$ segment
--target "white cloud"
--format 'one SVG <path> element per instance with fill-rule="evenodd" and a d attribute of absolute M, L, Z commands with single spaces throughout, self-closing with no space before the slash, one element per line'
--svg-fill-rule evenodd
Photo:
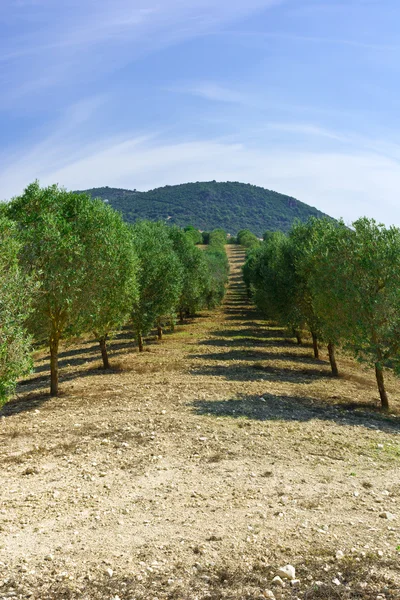
<path fill-rule="evenodd" d="M 228 143 L 222 140 L 213 140 L 165 143 L 151 135 L 123 140 L 112 139 L 73 151 L 62 146 L 43 145 L 40 153 L 32 151 L 7 170 L 0 172 L 1 196 L 6 197 L 20 192 L 23 186 L 38 176 L 42 184 L 59 183 L 71 189 L 82 189 L 107 185 L 114 187 L 136 188 L 144 190 L 168 184 L 215 179 L 221 181 L 231 180 L 251 183 L 293 196 L 336 217 L 343 216 L 347 222 L 365 214 L 387 224 L 400 225 L 400 207 L 396 201 L 394 190 L 400 189 L 400 166 L 397 161 L 374 152 L 339 153 L 335 152 L 311 152 L 254 148 L 238 143 Z"/>

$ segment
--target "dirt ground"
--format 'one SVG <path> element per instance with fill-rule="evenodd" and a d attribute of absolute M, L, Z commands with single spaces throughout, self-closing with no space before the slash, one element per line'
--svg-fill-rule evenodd
<path fill-rule="evenodd" d="M 327 360 L 314 360 L 310 343 L 300 347 L 280 329 L 264 323 L 246 300 L 239 270 L 245 255 L 238 247 L 228 246 L 232 272 L 226 303 L 216 311 L 206 312 L 145 348 L 140 355 L 125 332 L 111 343 L 113 370 L 101 372 L 98 350 L 91 340 L 62 349 L 62 396 L 53 400 L 47 395 L 48 369 L 44 356 L 39 357 L 34 376 L 19 385 L 17 398 L 3 407 L 0 422 L 0 598 L 136 600 L 246 598 L 400 600 L 400 391 L 397 381 L 387 376 L 393 414 L 382 416 L 377 409 L 377 393 L 372 373 L 340 356 L 341 378 L 331 378 Z M 272 582 L 280 566 L 294 565 L 298 582 Z"/>

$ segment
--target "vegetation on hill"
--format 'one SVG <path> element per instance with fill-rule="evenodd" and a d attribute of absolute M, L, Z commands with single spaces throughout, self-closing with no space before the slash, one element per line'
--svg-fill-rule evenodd
<path fill-rule="evenodd" d="M 285 195 L 253 185 L 236 182 L 222 182 L 210 181 L 167 186 L 144 192 L 106 187 L 85 190 L 93 197 L 98 197 L 108 201 L 113 208 L 121 212 L 127 221 L 133 223 L 141 218 L 154 221 L 161 220 L 184 227 L 190 224 L 201 230 L 210 230 L 221 227 L 231 234 L 236 234 L 239 230 L 248 229 L 260 238 L 266 230 L 278 230 L 287 232 L 295 220 L 305 221 L 312 216 L 320 218 L 326 215 L 314 208 L 289 196 Z"/>

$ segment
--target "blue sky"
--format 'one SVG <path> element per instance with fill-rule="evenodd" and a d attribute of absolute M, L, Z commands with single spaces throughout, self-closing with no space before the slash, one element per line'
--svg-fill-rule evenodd
<path fill-rule="evenodd" d="M 363 214 L 400 227 L 400 2 L 394 0 L 62 0 L 0 0 L 0 200 L 20 193 L 26 184 L 38 177 L 42 184 L 57 182 L 72 190 L 107 185 L 145 190 L 167 184 L 217 179 L 249 182 L 294 196 L 336 217 L 343 216 L 348 222 Z"/>

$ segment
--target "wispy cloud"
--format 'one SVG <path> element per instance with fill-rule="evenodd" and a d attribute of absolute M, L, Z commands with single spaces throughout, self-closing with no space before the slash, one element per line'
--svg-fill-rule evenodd
<path fill-rule="evenodd" d="M 0 17 L 6 20 L 11 34 L 0 40 L 0 62 L 12 64 L 12 72 L 4 71 L 0 80 L 15 97 L 42 88 L 48 88 L 72 77 L 75 83 L 79 77 L 93 79 L 103 73 L 107 73 L 158 49 L 195 37 L 217 31 L 226 24 L 257 11 L 279 4 L 282 0 L 249 0 L 245 3 L 222 0 L 215 2 L 208 0 L 192 0 L 185 2 L 178 0 L 149 1 L 145 0 L 83 1 L 70 0 L 54 4 L 45 1 L 34 3 L 17 3 L 12 0 L 3 0 Z"/>
<path fill-rule="evenodd" d="M 63 139 L 51 137 L 38 147 L 33 148 L 0 172 L 1 196 L 8 197 L 21 191 L 23 186 L 36 177 L 44 184 L 57 182 L 71 189 L 81 189 L 105 185 L 146 190 L 163 185 L 196 180 L 229 180 L 249 182 L 292 195 L 336 217 L 343 216 L 348 222 L 364 214 L 384 221 L 386 213 L 386 222 L 400 225 L 400 208 L 394 198 L 392 190 L 400 188 L 400 164 L 398 160 L 372 151 L 361 150 L 316 152 L 283 148 L 255 147 L 248 143 L 229 142 L 222 139 L 208 139 L 201 141 L 185 141 L 165 142 L 155 131 L 146 135 L 105 138 L 79 148 L 74 144 L 66 145 Z"/>
<path fill-rule="evenodd" d="M 167 91 L 178 93 L 187 94 L 213 101 L 226 103 L 241 104 L 247 106 L 253 105 L 257 102 L 256 98 L 249 93 L 242 92 L 211 81 L 199 81 L 199 82 L 177 85 L 167 88 Z"/>

